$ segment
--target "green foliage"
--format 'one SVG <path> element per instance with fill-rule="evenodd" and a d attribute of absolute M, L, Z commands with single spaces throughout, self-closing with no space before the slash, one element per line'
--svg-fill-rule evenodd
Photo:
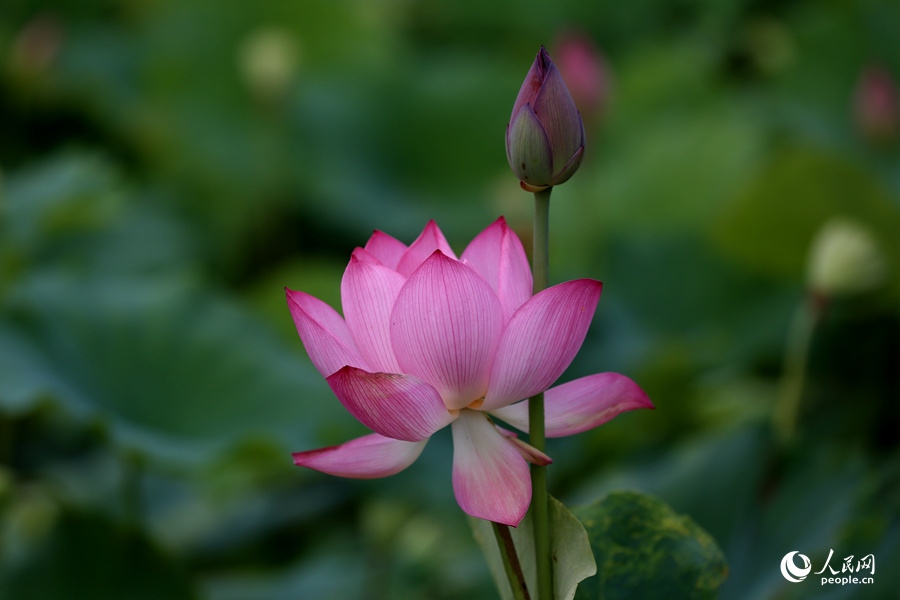
<path fill-rule="evenodd" d="M 658 498 L 633 492 L 614 492 L 590 505 L 574 509 L 574 513 L 587 529 L 592 549 L 598 562 L 597 574 L 582 583 L 575 597 L 579 599 L 669 598 L 700 599 L 716 598 L 718 589 L 727 578 L 728 570 L 726 559 L 714 539 L 688 516 L 678 514 Z"/>
<path fill-rule="evenodd" d="M 718 247 L 759 270 L 796 280 L 802 278 L 809 245 L 815 235 L 831 216 L 843 216 L 860 221 L 870 227 L 885 250 L 892 257 L 900 256 L 900 242 L 894 233 L 900 225 L 896 202 L 883 182 L 856 164 L 818 149 L 788 147 L 777 153 L 755 179 L 720 215 L 720 221 L 713 236 Z"/>
<path fill-rule="evenodd" d="M 73 156 L 12 180 L 9 186 L 10 252 L 32 267 L 22 273 L 7 300 L 12 319 L 0 323 L 6 332 L 0 346 L 9 357 L 0 368 L 0 402 L 20 413 L 45 396 L 61 404 L 77 417 L 102 422 L 118 445 L 186 465 L 207 460 L 252 433 L 285 443 L 314 444 L 314 430 L 303 427 L 303 409 L 294 399 L 300 390 L 314 387 L 319 379 L 236 302 L 211 289 L 201 291 L 181 262 L 187 257 L 177 226 L 148 211 L 130 215 L 107 163 Z"/>
<path fill-rule="evenodd" d="M 551 534 L 551 553 L 553 564 L 553 580 L 555 599 L 560 600 L 573 600 L 580 582 L 596 573 L 596 566 L 587 534 L 583 525 L 563 504 L 550 496 L 549 511 Z M 481 519 L 470 518 L 469 522 L 478 543 L 487 560 L 497 588 L 503 600 L 511 600 L 513 596 L 490 523 Z M 533 513 L 529 512 L 517 528 L 510 530 L 527 587 L 533 597 L 537 588 L 533 528 Z"/>
<path fill-rule="evenodd" d="M 198 596 L 184 570 L 164 554 L 141 532 L 118 526 L 102 515 L 78 511 L 65 511 L 26 560 L 7 562 L 0 578 L 0 595 L 5 598 L 28 598 L 37 600 L 58 598 L 61 590 L 98 600 L 153 600 L 161 598 L 176 600 L 195 600 Z M 87 547 L 91 549 L 89 560 L 77 560 Z"/>

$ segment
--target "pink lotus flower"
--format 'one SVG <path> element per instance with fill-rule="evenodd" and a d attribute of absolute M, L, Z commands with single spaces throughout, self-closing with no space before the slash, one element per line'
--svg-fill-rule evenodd
<path fill-rule="evenodd" d="M 302 292 L 286 290 L 288 306 L 309 356 L 343 405 L 373 433 L 337 446 L 293 454 L 294 464 L 353 479 L 389 476 L 406 468 L 419 456 L 432 433 L 450 424 L 454 445 L 452 480 L 458 504 L 469 515 L 514 526 L 522 520 L 532 498 L 528 461 L 546 465 L 551 459 L 492 422 L 491 415 L 528 432 L 528 398 L 545 390 L 546 436 L 555 438 L 588 430 L 627 410 L 653 407 L 648 398 L 629 378 L 613 373 L 594 374 L 547 390 L 573 360 L 585 337 L 602 290 L 599 281 L 584 279 L 559 284 L 532 297 L 532 279 L 523 245 L 501 217 L 473 240 L 458 260 L 433 220 L 410 247 L 379 231 L 353 253 L 340 284 L 344 318 L 324 302 Z"/>

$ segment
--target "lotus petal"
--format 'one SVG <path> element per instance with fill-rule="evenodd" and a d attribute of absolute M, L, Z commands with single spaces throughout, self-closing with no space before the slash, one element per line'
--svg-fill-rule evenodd
<path fill-rule="evenodd" d="M 481 409 L 490 411 L 534 395 L 547 389 L 568 367 L 584 340 L 600 297 L 602 284 L 597 280 L 581 279 L 560 284 L 547 289 L 534 296 L 517 310 L 508 323 L 499 344 L 490 376 L 490 384 Z"/>
<path fill-rule="evenodd" d="M 444 255 L 438 250 L 416 270 L 399 293 L 391 319 L 391 340 L 402 372 L 416 375 L 430 384 L 440 393 L 448 409 L 459 409 L 471 404 L 483 396 L 487 388 L 488 376 L 501 331 L 502 319 L 500 303 L 496 295 L 484 279 L 468 266 Z"/>
<path fill-rule="evenodd" d="M 453 486 L 458 503 L 465 512 L 472 516 L 516 527 L 526 513 L 531 497 L 531 484 L 528 464 L 518 450 L 502 436 L 484 414 L 477 411 L 463 410 L 451 426 L 454 445 L 453 470 Z"/>
<path fill-rule="evenodd" d="M 299 334 L 314 366 L 326 378 L 346 364 L 368 370 L 371 368 L 357 350 L 346 324 L 337 312 L 325 303 L 306 293 L 285 289 L 289 308 Z"/>
<path fill-rule="evenodd" d="M 457 258 L 443 234 L 435 222 L 431 220 L 417 239 L 409 246 L 400 259 L 397 266 L 397 271 L 405 277 L 409 277 L 425 260 L 433 254 L 435 250 L 439 250 L 445 255 L 454 259 Z"/>
<path fill-rule="evenodd" d="M 327 378 L 328 384 L 348 411 L 363 424 L 383 436 L 406 441 L 422 441 L 451 422 L 457 415 L 447 410 L 439 394 L 428 384 L 415 376 L 389 373 L 373 373 L 347 366 Z"/>
<path fill-rule="evenodd" d="M 376 434 L 370 434 L 339 445 L 292 454 L 295 465 L 307 467 L 332 475 L 349 478 L 366 479 L 384 477 L 398 473 L 413 463 L 423 451 L 427 441 L 412 442 L 393 439 Z"/>
<path fill-rule="evenodd" d="M 380 231 L 376 230 L 365 245 L 365 250 L 380 261 L 386 267 L 396 270 L 398 264 L 401 258 L 407 249 L 406 245 L 389 235 Z"/>
<path fill-rule="evenodd" d="M 544 393 L 545 423 L 545 436 L 550 437 L 562 437 L 586 431 L 607 422 L 622 412 L 642 408 L 654 408 L 653 404 L 641 388 L 626 376 L 615 373 L 600 373 L 577 379 L 550 389 Z M 491 411 L 491 413 L 522 431 L 529 432 L 528 400 L 519 403 Z"/>
<path fill-rule="evenodd" d="M 396 298 L 406 279 L 388 267 L 358 260 L 355 253 L 345 271 L 341 284 L 341 299 L 346 321 L 356 347 L 372 368 L 372 370 L 395 373 L 400 371 L 390 340 L 390 318 Z"/>
<path fill-rule="evenodd" d="M 507 135 L 508 159 L 510 166 L 518 178 L 524 183 L 534 186 L 544 186 L 549 184 L 553 175 L 553 157 L 551 143 L 546 131 L 530 104 L 526 104 L 508 127 Z M 570 155 L 564 159 L 568 160 Z"/>
<path fill-rule="evenodd" d="M 504 322 L 508 321 L 511 316 L 532 294 L 533 282 L 530 268 L 526 254 L 521 242 L 507 224 L 504 218 L 500 218 L 479 234 L 468 246 L 461 256 L 461 260 L 470 266 L 483 276 L 497 294 L 501 304 Z"/>

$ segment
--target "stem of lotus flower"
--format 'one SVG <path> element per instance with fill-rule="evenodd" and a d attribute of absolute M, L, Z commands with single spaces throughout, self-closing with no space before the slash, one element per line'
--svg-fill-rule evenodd
<path fill-rule="evenodd" d="M 778 440 L 782 443 L 788 443 L 794 434 L 804 391 L 808 358 L 812 337 L 825 305 L 826 300 L 822 297 L 814 295 L 801 305 L 796 312 L 790 327 L 785 354 L 782 378 L 780 384 L 779 396 L 773 416 L 773 424 Z"/>
<path fill-rule="evenodd" d="M 13 443 L 13 436 L 14 432 L 12 418 L 7 416 L 6 414 L 0 413 L 0 467 L 12 463 Z"/>
<path fill-rule="evenodd" d="M 124 472 L 122 477 L 121 490 L 124 518 L 128 526 L 139 526 L 143 518 L 143 507 L 141 491 L 141 487 L 144 474 L 144 458 L 134 451 L 126 451 L 124 458 Z"/>
<path fill-rule="evenodd" d="M 510 586 L 514 600 L 530 600 L 530 596 L 527 589 L 525 579 L 512 537 L 508 525 L 492 522 L 492 525 L 498 545 L 504 567 Z"/>
<path fill-rule="evenodd" d="M 534 193 L 535 199 L 535 206 L 533 232 L 533 293 L 535 294 L 549 287 L 549 205 L 551 193 L 553 188 L 549 187 L 539 192 Z"/>
<path fill-rule="evenodd" d="M 552 568 L 549 517 L 547 475 L 546 466 L 531 464 L 532 486 L 532 501 L 537 591 L 539 600 L 553 600 Z M 549 205 L 552 187 L 535 193 L 535 206 L 533 236 L 533 290 L 535 294 L 549 287 Z M 544 395 L 541 393 L 529 399 L 529 443 L 543 453 L 545 449 Z"/>

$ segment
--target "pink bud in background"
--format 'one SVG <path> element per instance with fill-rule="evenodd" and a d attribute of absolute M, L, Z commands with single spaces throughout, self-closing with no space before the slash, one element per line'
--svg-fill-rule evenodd
<path fill-rule="evenodd" d="M 59 53 L 63 37 L 63 28 L 61 24 L 52 14 L 43 13 L 33 18 L 24 25 L 15 36 L 12 41 L 8 57 L 10 66 L 15 72 L 23 74 L 33 74 L 43 72 L 50 68 Z"/>
<path fill-rule="evenodd" d="M 610 74 L 608 66 L 602 54 L 587 35 L 576 32 L 566 32 L 559 36 L 554 45 L 557 66 L 570 92 L 584 119 L 589 122 L 602 118 L 608 103 L 610 91 Z"/>
<path fill-rule="evenodd" d="M 870 66 L 864 70 L 860 77 L 855 91 L 854 106 L 856 125 L 861 135 L 868 141 L 875 144 L 883 144 L 896 141 L 900 132 L 900 95 L 895 78 L 887 69 L 879 66 Z"/>

